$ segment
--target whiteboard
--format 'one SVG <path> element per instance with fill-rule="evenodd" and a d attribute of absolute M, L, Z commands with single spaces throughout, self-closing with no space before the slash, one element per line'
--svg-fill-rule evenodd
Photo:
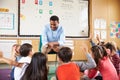
<path fill-rule="evenodd" d="M 5 35 L 12 35 L 10 36 L 15 35 L 19 34 L 18 33 L 18 1 L 16 0 L 10 0 L 12 1 L 6 0 L 0 0 L 0 9 L 4 9 L 2 10 L 7 9 L 8 9 L 8 12 L 5 12 L 1 10 L 0 13 L 0 36 Z"/>
<path fill-rule="evenodd" d="M 88 19 L 88 1 L 86 0 L 54 0 L 20 0 L 20 19 L 19 32 L 19 36 L 39 36 L 42 32 L 44 26 L 49 23 L 49 19 L 52 15 L 56 15 L 58 16 L 60 20 L 60 24 L 62 25 L 65 32 L 65 35 L 71 37 L 88 37 L 89 32 Z"/>

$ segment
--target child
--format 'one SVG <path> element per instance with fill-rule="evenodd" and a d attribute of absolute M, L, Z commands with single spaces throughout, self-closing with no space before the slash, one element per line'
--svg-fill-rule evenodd
<path fill-rule="evenodd" d="M 115 43 L 109 42 L 107 43 L 106 43 L 105 47 L 110 50 L 109 54 L 112 62 L 114 66 L 116 69 L 118 75 L 120 76 L 120 58 L 116 51 L 117 50 L 114 44 Z"/>
<path fill-rule="evenodd" d="M 94 45 L 91 49 L 92 53 L 94 57 L 94 59 L 97 65 L 97 67 L 101 74 L 103 78 L 103 80 L 119 80 L 117 73 L 111 61 L 110 60 L 104 47 L 97 45 L 95 47 Z"/>
<path fill-rule="evenodd" d="M 59 65 L 56 71 L 56 76 L 58 80 L 80 80 L 80 71 L 83 70 L 90 68 L 94 68 L 96 65 L 94 61 L 90 56 L 89 53 L 87 57 L 89 58 L 89 62 L 87 63 L 82 62 L 78 62 L 77 64 L 73 62 L 71 62 L 72 56 L 72 50 L 68 47 L 63 47 L 63 49 L 62 47 L 58 53 L 58 55 L 60 66 Z"/>
<path fill-rule="evenodd" d="M 22 80 L 47 80 L 47 74 L 48 72 L 46 64 L 47 64 L 47 57 L 43 54 L 39 52 L 36 52 L 33 56 L 31 62 L 26 69 L 26 70 L 24 74 L 21 79 Z M 26 67 L 26 66 L 25 65 L 25 67 Z"/>
<path fill-rule="evenodd" d="M 20 53 L 21 57 L 22 56 L 20 60 L 17 62 L 22 63 L 28 63 L 29 64 L 31 62 L 31 58 L 33 54 L 32 45 L 27 43 L 26 43 L 22 45 L 21 44 L 20 51 L 19 49 Z M 21 73 L 23 69 L 18 67 L 15 67 L 14 74 L 14 76 L 15 80 L 20 80 L 21 77 Z"/>
<path fill-rule="evenodd" d="M 12 48 L 12 53 L 11 58 L 13 61 L 17 61 L 18 62 L 19 61 L 21 57 L 19 52 L 20 46 L 19 44 L 14 44 Z M 14 80 L 14 71 L 15 67 L 13 65 L 12 70 L 10 75 L 11 79 L 12 80 Z"/>
<path fill-rule="evenodd" d="M 47 74 L 48 72 L 46 64 L 47 63 L 47 59 L 46 55 L 42 54 L 44 53 L 37 52 L 33 54 L 35 55 L 32 56 L 32 59 L 29 65 L 29 63 L 19 63 L 15 62 L 14 63 L 18 64 L 16 66 L 20 68 L 21 68 L 21 75 L 19 76 L 22 76 L 18 79 L 15 80 L 47 80 Z M 9 59 L 2 57 L 1 53 L 0 55 L 0 59 L 1 59 L 9 64 L 11 64 L 14 62 L 12 61 Z"/>
<path fill-rule="evenodd" d="M 25 43 L 25 44 L 21 45 L 19 52 L 20 52 L 20 55 L 21 55 L 21 59 L 17 62 L 16 61 L 10 60 L 10 59 L 2 58 L 3 61 L 11 65 L 14 65 L 14 66 L 21 66 L 21 64 L 19 64 L 19 63 L 30 63 L 31 62 L 31 58 L 33 54 L 33 52 L 32 52 L 32 45 L 31 44 Z M 15 69 L 14 69 L 14 78 L 15 80 L 20 80 L 21 77 L 21 74 L 23 70 L 22 68 L 24 68 L 22 67 L 22 68 L 19 67 L 15 67 Z M 19 62 L 19 63 L 18 62 Z"/>
<path fill-rule="evenodd" d="M 114 41 L 110 42 L 113 44 L 116 50 L 116 52 L 119 56 L 120 58 L 120 50 L 116 43 Z"/>

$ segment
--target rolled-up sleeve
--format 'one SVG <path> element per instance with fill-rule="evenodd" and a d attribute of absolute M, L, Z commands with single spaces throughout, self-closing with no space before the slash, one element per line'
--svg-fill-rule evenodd
<path fill-rule="evenodd" d="M 47 36 L 47 32 L 46 34 L 47 30 L 47 26 L 45 26 L 42 32 L 42 34 L 41 39 L 42 37 L 41 41 L 42 39 L 42 44 L 43 46 L 47 44 L 48 43 Z"/>
<path fill-rule="evenodd" d="M 60 33 L 60 37 L 58 41 L 58 42 L 60 46 L 63 46 L 65 41 L 65 36 L 63 28 L 62 27 Z"/>

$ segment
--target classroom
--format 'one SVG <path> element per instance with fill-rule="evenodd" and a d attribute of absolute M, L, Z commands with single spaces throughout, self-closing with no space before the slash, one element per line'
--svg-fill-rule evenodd
<path fill-rule="evenodd" d="M 100 47 L 97 45 L 103 46 L 108 54 L 106 55 L 110 56 L 114 54 L 111 53 L 111 49 L 109 46 L 114 44 L 115 51 L 119 51 L 115 53 L 117 53 L 119 61 L 118 64 L 119 72 L 117 72 L 116 66 L 115 68 L 119 78 L 118 80 L 120 79 L 120 0 L 9 0 L 0 0 L 0 80 L 20 80 L 20 79 L 11 79 L 11 72 L 13 68 L 12 66 L 19 66 L 19 61 L 14 64 L 9 62 L 5 62 L 7 61 L 7 58 L 10 62 L 11 60 L 15 61 L 17 59 L 13 59 L 13 45 L 17 44 L 17 46 L 21 46 L 27 43 L 34 52 L 37 53 L 37 52 L 45 54 L 47 58 L 47 62 L 49 70 L 48 71 L 47 75 L 48 79 L 42 79 L 38 78 L 41 80 L 64 80 L 64 77 L 63 79 L 58 77 L 58 75 L 56 79 L 57 72 L 55 71 L 58 69 L 59 63 L 58 59 L 62 60 L 60 57 L 59 53 L 61 53 L 63 48 L 63 51 L 65 46 L 66 50 L 70 48 L 72 52 L 72 58 L 69 60 L 72 62 L 78 62 L 78 66 L 81 67 L 79 63 L 81 61 L 86 62 L 88 61 L 88 57 L 86 56 L 85 52 L 93 53 L 95 53 L 91 51 L 94 46 Z M 82 79 L 83 76 L 84 78 L 85 71 L 81 71 L 80 74 L 81 75 L 79 80 L 94 80 L 92 79 Z M 107 80 L 110 79 L 103 76 L 105 75 L 102 75 L 102 79 L 93 79 L 96 80 Z M 51 53 L 47 53 L 48 49 L 49 46 L 51 50 Z M 48 41 L 47 47 L 43 45 L 47 43 L 44 41 Z M 57 41 L 56 40 L 59 36 L 60 34 L 61 38 Z M 114 64 L 115 66 L 114 62 L 118 63 L 116 61 L 110 62 Z M 102 72 L 98 70 L 101 76 Z M 50 27 L 50 31 L 48 30 L 48 26 Z M 35 55 L 31 53 L 33 55 L 32 58 L 36 56 Z M 98 66 L 95 60 L 94 58 L 94 60 L 97 66 Z M 48 35 L 50 39 L 47 39 Z M 6 57 L 3 60 L 2 57 Z M 61 45 L 64 46 L 62 49 Z M 27 56 L 23 55 L 21 55 L 25 57 Z M 52 49 L 51 48 L 52 46 L 54 48 Z M 70 78 L 65 79 L 69 80 Z M 31 80 L 35 80 L 33 79 L 31 78 Z M 73 79 L 75 78 L 71 78 L 71 80 Z M 21 80 L 25 80 L 26 79 L 22 79 Z M 87 46 L 87 49 L 83 49 L 86 48 Z M 29 62 L 31 65 L 32 63 Z M 24 73 L 27 73 L 27 69 L 26 72 Z M 20 64 L 23 65 L 25 64 Z M 30 66 L 29 64 L 28 67 Z"/>

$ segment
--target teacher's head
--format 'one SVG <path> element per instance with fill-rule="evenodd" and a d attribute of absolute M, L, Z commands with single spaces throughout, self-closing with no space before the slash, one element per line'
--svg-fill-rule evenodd
<path fill-rule="evenodd" d="M 59 20 L 58 16 L 54 16 L 56 15 L 50 17 L 50 26 L 53 31 L 57 30 L 59 24 Z"/>

